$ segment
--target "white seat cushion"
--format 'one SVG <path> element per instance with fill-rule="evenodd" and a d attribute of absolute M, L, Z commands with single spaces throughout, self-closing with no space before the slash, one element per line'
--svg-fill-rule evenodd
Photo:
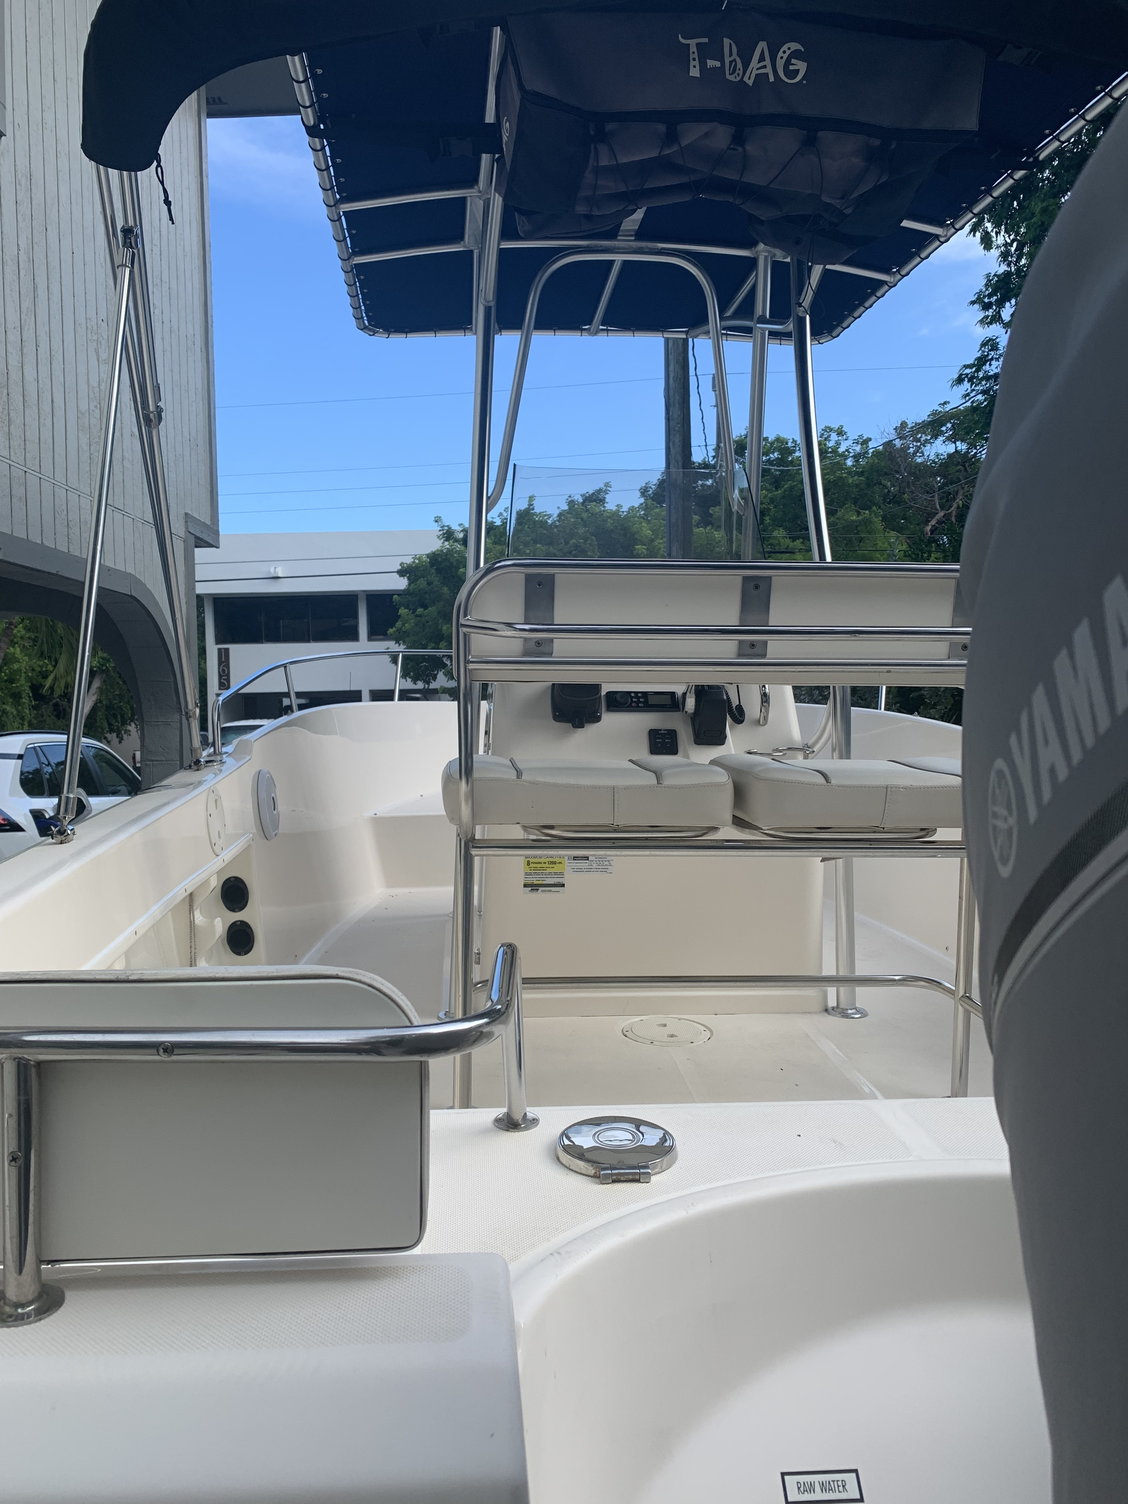
<path fill-rule="evenodd" d="M 763 830 L 801 833 L 818 831 L 910 833 L 962 826 L 960 763 L 956 758 L 921 757 L 892 760 L 813 759 L 793 762 L 755 754 L 728 754 L 715 759 L 713 765 L 726 770 L 734 785 L 734 813 L 739 820 Z"/>
<path fill-rule="evenodd" d="M 709 829 L 729 824 L 732 818 L 733 788 L 724 768 L 677 757 L 646 757 L 629 760 L 532 760 L 484 755 L 473 760 L 474 819 L 477 824 L 590 829 L 674 828 Z M 458 761 L 451 761 L 444 770 L 442 785 L 444 808 L 453 824 L 458 821 Z"/>

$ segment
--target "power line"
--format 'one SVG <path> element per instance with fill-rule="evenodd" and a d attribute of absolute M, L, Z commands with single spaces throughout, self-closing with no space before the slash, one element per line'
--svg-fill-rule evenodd
<path fill-rule="evenodd" d="M 222 506 L 223 515 L 228 516 L 242 515 L 264 517 L 289 513 L 307 513 L 347 511 L 364 511 L 394 508 L 405 509 L 431 508 L 437 503 L 433 500 L 413 503 L 386 503 L 348 504 L 318 508 L 309 506 L 261 509 L 230 509 Z M 445 506 L 469 506 L 467 502 L 448 502 L 439 504 Z"/>
<path fill-rule="evenodd" d="M 469 465 L 467 460 L 444 462 L 417 462 L 401 465 L 329 467 L 316 467 L 309 469 L 290 469 L 274 471 L 227 472 L 220 474 L 219 479 L 242 478 L 276 475 L 377 472 L 382 473 L 395 470 L 427 468 L 431 469 L 455 466 L 466 469 Z M 531 464 L 543 461 L 573 458 L 597 457 L 626 454 L 657 454 L 663 451 L 657 447 L 608 451 L 581 451 L 568 454 L 556 454 L 545 456 L 532 456 L 520 463 Z"/>
<path fill-rule="evenodd" d="M 392 393 L 359 397 L 343 397 L 316 399 L 292 399 L 264 402 L 217 404 L 217 411 L 321 405 L 342 405 L 407 400 L 425 400 L 473 396 L 472 388 L 444 392 Z M 525 386 L 524 391 L 552 391 L 631 384 L 660 383 L 664 378 L 660 376 L 623 378 L 571 383 L 550 383 Z M 959 369 L 954 363 L 915 365 L 836 367 L 819 367 L 817 375 L 870 372 Z M 729 372 L 730 378 L 745 379 L 751 375 L 749 371 Z M 776 367 L 769 375 L 788 374 L 788 368 Z M 510 387 L 496 387 L 495 394 L 510 392 Z"/>

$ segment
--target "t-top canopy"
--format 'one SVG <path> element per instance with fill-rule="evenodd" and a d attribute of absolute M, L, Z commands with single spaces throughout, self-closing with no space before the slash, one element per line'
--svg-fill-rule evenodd
<path fill-rule="evenodd" d="M 1065 127 L 1111 103 L 1128 60 L 1128 12 L 1118 0 L 1081 0 L 1069 7 L 990 0 L 854 0 L 814 10 L 790 0 L 760 8 L 605 0 L 599 6 L 510 0 L 504 15 L 482 9 L 481 0 L 318 0 L 103 0 L 90 33 L 85 71 L 84 151 L 103 164 L 138 171 L 153 159 L 166 123 L 185 95 L 225 70 L 274 55 L 304 55 L 310 69 L 302 116 L 315 143 L 359 326 L 382 335 L 467 332 L 474 324 L 473 267 L 481 230 L 485 160 L 500 154 L 505 204 L 497 309 L 500 330 L 519 328 L 536 274 L 563 249 L 595 242 L 675 247 L 693 256 L 714 282 L 729 334 L 749 332 L 753 310 L 752 255 L 759 244 L 826 265 L 811 308 L 815 338 L 830 338 L 953 232 L 1008 178 L 1029 168 Z M 568 267 L 546 284 L 535 327 L 557 331 L 647 333 L 693 331 L 705 322 L 701 291 L 674 266 L 625 259 L 617 268 L 592 260 Z M 500 72 L 490 43 L 495 23 L 506 29 Z"/>

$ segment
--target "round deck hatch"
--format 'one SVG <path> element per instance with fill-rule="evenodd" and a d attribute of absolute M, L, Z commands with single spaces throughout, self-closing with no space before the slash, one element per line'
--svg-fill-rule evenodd
<path fill-rule="evenodd" d="M 671 1166 L 677 1158 L 676 1141 L 671 1133 L 655 1123 L 627 1116 L 613 1114 L 589 1118 L 573 1124 L 560 1133 L 556 1148 L 557 1159 L 567 1168 L 606 1183 L 627 1182 L 644 1183 Z"/>

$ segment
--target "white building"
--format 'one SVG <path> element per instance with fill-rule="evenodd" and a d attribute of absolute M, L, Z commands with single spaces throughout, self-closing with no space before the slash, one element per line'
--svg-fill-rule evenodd
<path fill-rule="evenodd" d="M 357 649 L 387 650 L 392 647 L 387 633 L 397 613 L 393 596 L 404 585 L 398 569 L 402 562 L 437 545 L 437 533 L 431 529 L 406 531 L 224 535 L 220 547 L 196 555 L 196 588 L 204 609 L 208 700 L 274 662 L 317 654 L 354 653 L 348 657 L 306 665 L 293 672 L 299 708 L 347 700 L 390 699 L 396 673 L 391 655 L 356 654 Z M 225 710 L 224 719 L 273 718 L 285 710 L 285 677 L 278 671 L 257 682 Z"/>

